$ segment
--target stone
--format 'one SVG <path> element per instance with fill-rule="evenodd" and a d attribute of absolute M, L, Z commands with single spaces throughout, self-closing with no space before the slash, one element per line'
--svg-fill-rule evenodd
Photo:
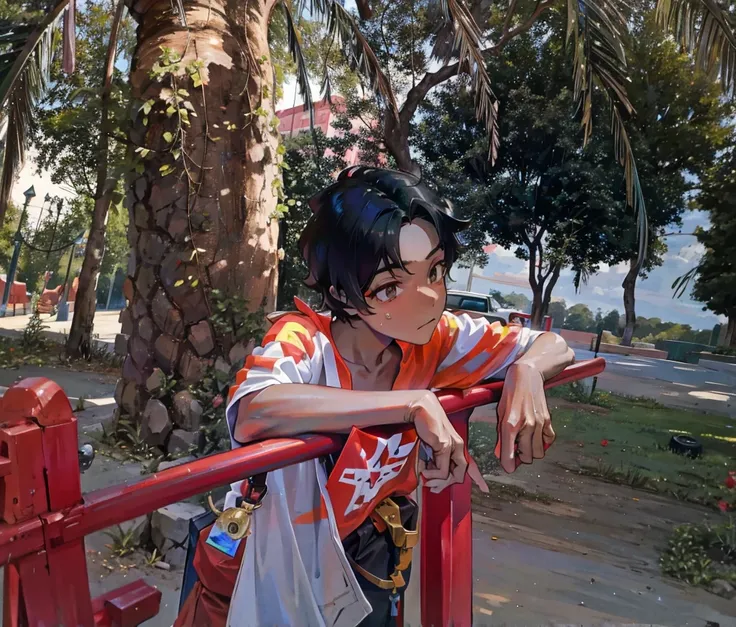
<path fill-rule="evenodd" d="M 128 276 L 123 283 L 123 294 L 128 301 L 132 301 L 134 294 L 134 288 L 132 280 Z"/>
<path fill-rule="evenodd" d="M 200 426 L 200 422 L 203 411 L 201 404 L 187 391 L 181 391 L 176 394 L 173 399 L 173 417 L 176 424 L 180 427 L 189 431 L 197 431 Z"/>
<path fill-rule="evenodd" d="M 158 471 L 163 471 L 168 469 L 174 467 L 190 462 L 196 461 L 196 457 L 189 455 L 172 460 L 159 463 Z"/>
<path fill-rule="evenodd" d="M 154 326 L 152 320 L 148 316 L 144 316 L 139 320 L 138 325 L 138 334 L 141 338 L 147 342 L 151 342 L 155 331 Z"/>
<path fill-rule="evenodd" d="M 204 356 L 211 352 L 214 348 L 214 337 L 209 323 L 205 320 L 204 320 L 190 327 L 189 332 L 189 340 L 195 350 L 200 356 Z"/>
<path fill-rule="evenodd" d="M 171 213 L 171 209 L 167 207 L 159 210 L 156 212 L 155 223 L 156 221 L 156 226 L 163 230 L 167 230 L 168 222 L 169 217 Z"/>
<path fill-rule="evenodd" d="M 114 393 L 114 400 L 117 405 L 122 405 L 122 397 L 125 386 L 125 382 L 122 378 L 117 381 Z"/>
<path fill-rule="evenodd" d="M 157 510 L 152 514 L 151 523 L 151 538 L 153 543 L 162 555 L 166 563 L 174 567 L 183 567 L 186 560 L 189 530 L 189 520 L 206 512 L 202 506 L 184 502 L 180 502 Z"/>
<path fill-rule="evenodd" d="M 137 178 L 134 185 L 135 195 L 137 199 L 142 200 L 145 196 L 146 191 L 148 186 L 148 182 L 145 176 L 141 176 Z"/>
<path fill-rule="evenodd" d="M 168 374 L 172 373 L 176 366 L 178 360 L 179 346 L 179 342 L 167 335 L 163 334 L 156 339 L 154 347 L 156 363 L 160 366 L 162 370 Z"/>
<path fill-rule="evenodd" d="M 126 412 L 131 415 L 135 415 L 139 412 L 140 406 L 136 383 L 130 380 L 124 387 L 121 397 L 121 402 L 119 403 Z"/>
<path fill-rule="evenodd" d="M 201 284 L 182 300 L 182 303 L 177 300 L 184 317 L 184 321 L 187 325 L 195 323 L 206 319 L 210 316 L 210 312 L 204 297 L 204 293 Z"/>
<path fill-rule="evenodd" d="M 150 519 L 148 514 L 120 523 L 121 530 L 126 534 L 132 531 L 132 539 L 134 546 L 140 546 L 146 542 L 150 534 Z"/>
<path fill-rule="evenodd" d="M 211 284 L 214 289 L 224 290 L 228 287 L 229 279 L 228 264 L 227 260 L 223 259 L 211 264 L 208 268 L 208 272 Z"/>
<path fill-rule="evenodd" d="M 201 378 L 206 368 L 206 362 L 194 355 L 193 351 L 186 349 L 182 356 L 179 368 L 183 381 L 190 384 L 198 382 Z"/>
<path fill-rule="evenodd" d="M 142 299 L 136 299 L 133 304 L 131 311 L 132 315 L 135 320 L 139 319 L 148 313 L 146 302 Z"/>
<path fill-rule="evenodd" d="M 174 240 L 182 243 L 190 232 L 189 220 L 185 211 L 175 210 L 168 225 L 167 231 Z"/>
<path fill-rule="evenodd" d="M 168 563 L 163 561 L 158 561 L 154 563 L 154 567 L 159 569 L 161 570 L 170 571 L 171 567 L 172 566 Z"/>
<path fill-rule="evenodd" d="M 157 280 L 153 267 L 145 263 L 140 267 L 135 284 L 138 291 L 146 300 L 150 299 L 152 293 L 156 286 Z"/>
<path fill-rule="evenodd" d="M 160 263 L 164 256 L 167 250 L 167 244 L 161 236 L 152 231 L 145 231 L 141 234 L 138 246 L 138 250 L 144 262 L 155 265 Z"/>
<path fill-rule="evenodd" d="M 148 345 L 144 340 L 139 337 L 132 337 L 128 343 L 130 354 L 139 369 L 144 369 L 150 357 Z"/>
<path fill-rule="evenodd" d="M 215 370 L 225 375 L 229 375 L 231 368 L 230 364 L 226 360 L 219 356 L 215 361 L 214 368 L 215 366 Z"/>
<path fill-rule="evenodd" d="M 125 359 L 122 372 L 123 378 L 129 381 L 133 381 L 140 385 L 144 384 L 145 377 L 138 369 L 130 354 Z"/>
<path fill-rule="evenodd" d="M 232 366 L 233 365 L 242 366 L 245 360 L 252 352 L 255 347 L 255 343 L 254 340 L 250 340 L 246 346 L 242 343 L 236 343 L 229 352 L 228 358 Z"/>
<path fill-rule="evenodd" d="M 134 223 L 130 223 L 128 227 L 126 236 L 129 245 L 132 251 L 136 250 L 138 242 L 140 231 L 136 228 Z"/>
<path fill-rule="evenodd" d="M 131 252 L 128 257 L 127 275 L 131 277 L 135 276 L 137 265 L 136 256 L 134 252 Z"/>
<path fill-rule="evenodd" d="M 121 322 L 121 333 L 128 335 L 132 334 L 133 330 L 133 323 L 132 316 L 130 310 L 126 308 L 121 313 L 119 319 L 120 324 Z"/>
<path fill-rule="evenodd" d="M 115 343 L 114 348 L 116 354 L 120 356 L 126 356 L 128 353 L 128 336 L 123 334 L 117 334 L 115 339 Z"/>
<path fill-rule="evenodd" d="M 147 209 L 144 204 L 140 203 L 136 203 L 133 208 L 134 214 L 134 221 L 137 227 L 144 229 L 149 228 L 149 219 L 150 215 Z"/>
<path fill-rule="evenodd" d="M 172 204 L 172 203 L 179 195 L 173 187 L 167 184 L 163 185 L 155 184 L 151 187 L 151 191 L 148 206 L 151 211 L 157 211 Z"/>
<path fill-rule="evenodd" d="M 163 446 L 172 429 L 172 423 L 168 415 L 168 411 L 161 401 L 154 399 L 150 399 L 147 403 L 143 414 L 143 418 L 141 426 L 141 436 L 150 446 Z"/>
<path fill-rule="evenodd" d="M 193 432 L 180 429 L 174 429 L 172 432 L 167 445 L 167 449 L 168 453 L 174 455 L 182 453 L 189 453 L 192 449 L 196 447 L 199 437 L 198 432 Z"/>
<path fill-rule="evenodd" d="M 164 331 L 178 339 L 183 339 L 184 335 L 184 326 L 180 312 L 176 308 L 172 307 L 169 311 L 166 318 L 164 326 Z"/>
<path fill-rule="evenodd" d="M 166 325 L 166 322 L 169 312 L 173 307 L 172 303 L 167 297 L 163 290 L 159 290 L 155 296 L 152 303 L 152 310 L 153 320 L 159 329 L 164 330 Z"/>
<path fill-rule="evenodd" d="M 708 590 L 712 593 L 727 599 L 732 599 L 736 597 L 736 588 L 728 582 L 722 579 L 715 579 L 709 584 Z"/>
<path fill-rule="evenodd" d="M 153 394 L 159 390 L 164 385 L 166 377 L 163 371 L 159 368 L 154 368 L 153 372 L 148 378 L 146 382 L 146 388 L 149 393 Z"/>

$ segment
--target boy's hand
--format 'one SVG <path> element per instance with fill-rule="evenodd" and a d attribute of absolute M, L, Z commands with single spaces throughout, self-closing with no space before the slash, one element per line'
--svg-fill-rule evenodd
<path fill-rule="evenodd" d="M 544 389 L 544 379 L 540 371 L 530 364 L 518 362 L 508 368 L 501 399 L 498 405 L 498 438 L 495 453 L 505 471 L 511 474 L 521 463 L 530 464 L 535 459 L 543 458 L 546 450 L 554 441 L 556 436 L 552 427 Z"/>

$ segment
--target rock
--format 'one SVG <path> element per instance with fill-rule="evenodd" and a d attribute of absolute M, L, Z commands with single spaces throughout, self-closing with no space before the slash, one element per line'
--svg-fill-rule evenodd
<path fill-rule="evenodd" d="M 182 501 L 157 510 L 152 514 L 151 527 L 151 538 L 155 546 L 164 557 L 165 561 L 173 567 L 181 567 L 185 565 L 187 551 L 189 530 L 189 521 L 193 518 L 206 512 L 203 507 Z"/>
<path fill-rule="evenodd" d="M 137 266 L 136 255 L 132 252 L 128 257 L 127 276 L 131 277 L 135 276 Z"/>
<path fill-rule="evenodd" d="M 201 404 L 187 391 L 181 391 L 176 394 L 173 399 L 174 419 L 175 423 L 182 428 L 191 431 L 197 431 L 200 426 L 200 421 L 203 411 Z"/>
<path fill-rule="evenodd" d="M 164 256 L 168 248 L 166 243 L 160 235 L 152 231 L 143 231 L 138 244 L 138 250 L 143 260 L 147 263 L 155 265 L 160 263 Z"/>
<path fill-rule="evenodd" d="M 164 384 L 166 378 L 164 372 L 159 368 L 154 368 L 153 372 L 149 377 L 146 382 L 146 388 L 149 393 L 153 394 L 159 390 Z"/>
<path fill-rule="evenodd" d="M 194 355 L 193 351 L 187 350 L 183 353 L 179 367 L 180 372 L 184 382 L 190 384 L 195 383 L 201 379 L 206 367 L 206 362 Z"/>
<path fill-rule="evenodd" d="M 133 532 L 133 542 L 135 546 L 139 546 L 147 541 L 150 531 L 150 522 L 149 515 L 148 514 L 126 521 L 120 524 L 123 533 Z"/>
<path fill-rule="evenodd" d="M 148 346 L 144 340 L 139 337 L 132 337 L 128 343 L 130 354 L 139 369 L 143 369 L 146 365 L 150 357 Z"/>
<path fill-rule="evenodd" d="M 139 230 L 136 228 L 134 223 L 129 223 L 127 231 L 127 240 L 131 250 L 136 250 L 138 242 L 139 236 Z"/>
<path fill-rule="evenodd" d="M 225 375 L 229 375 L 231 367 L 223 357 L 218 357 L 215 362 L 214 366 L 215 370 Z"/>
<path fill-rule="evenodd" d="M 125 386 L 125 382 L 122 378 L 118 379 L 114 393 L 114 400 L 117 405 L 122 405 L 122 397 Z"/>
<path fill-rule="evenodd" d="M 156 340 L 154 346 L 156 362 L 167 374 L 173 373 L 178 360 L 179 346 L 179 342 L 167 335 L 160 335 Z"/>
<path fill-rule="evenodd" d="M 132 334 L 133 330 L 133 322 L 131 313 L 126 307 L 121 313 L 119 319 L 120 324 L 121 322 L 121 333 L 128 335 Z"/>
<path fill-rule="evenodd" d="M 148 186 L 148 182 L 145 176 L 141 176 L 134 182 L 135 196 L 141 201 L 145 196 L 146 191 Z"/>
<path fill-rule="evenodd" d="M 140 203 L 136 203 L 133 208 L 134 214 L 134 221 L 137 227 L 144 229 L 149 228 L 149 218 L 150 214 L 144 204 Z"/>
<path fill-rule="evenodd" d="M 123 284 L 123 293 L 125 297 L 128 301 L 133 301 L 134 289 L 132 280 L 128 276 L 125 280 Z"/>
<path fill-rule="evenodd" d="M 181 453 L 187 453 L 196 447 L 198 439 L 198 432 L 192 432 L 181 429 L 175 429 L 172 432 L 167 445 L 167 449 L 168 453 L 173 455 Z"/>
<path fill-rule="evenodd" d="M 148 313 L 146 302 L 142 299 L 137 299 L 134 303 L 131 309 L 132 315 L 135 321 L 144 316 Z"/>
<path fill-rule="evenodd" d="M 250 340 L 246 346 L 241 343 L 236 343 L 231 349 L 228 356 L 231 365 L 235 365 L 242 366 L 245 360 L 252 352 L 255 347 L 255 343 L 254 340 Z"/>
<path fill-rule="evenodd" d="M 184 327 L 181 314 L 176 308 L 172 308 L 168 313 L 164 326 L 164 331 L 169 334 L 177 338 L 183 339 L 184 333 Z"/>
<path fill-rule="evenodd" d="M 152 315 L 155 323 L 159 329 L 164 330 L 169 312 L 172 310 L 173 306 L 163 290 L 159 290 L 153 299 L 152 306 Z"/>
<path fill-rule="evenodd" d="M 162 561 L 158 561 L 154 563 L 154 567 L 162 570 L 169 571 L 171 568 L 170 564 L 166 562 Z"/>
<path fill-rule="evenodd" d="M 159 463 L 158 471 L 161 471 L 190 462 L 195 461 L 197 458 L 193 456 L 189 455 L 172 460 Z"/>
<path fill-rule="evenodd" d="M 122 372 L 123 378 L 129 381 L 133 381 L 140 385 L 144 384 L 145 378 L 143 374 L 138 369 L 130 354 L 125 359 Z"/>
<path fill-rule="evenodd" d="M 120 356 L 124 356 L 128 354 L 128 336 L 123 334 L 117 334 L 115 340 L 114 350 L 116 354 Z"/>
<path fill-rule="evenodd" d="M 160 229 L 165 230 L 167 229 L 168 219 L 171 213 L 171 209 L 167 207 L 162 209 L 161 209 L 156 212 L 156 224 Z"/>
<path fill-rule="evenodd" d="M 163 446 L 167 437 L 172 429 L 172 423 L 169 418 L 168 411 L 161 401 L 154 399 L 150 399 L 146 405 L 143 415 L 143 419 L 141 427 L 141 435 L 146 442 L 152 446 Z"/>
<path fill-rule="evenodd" d="M 722 579 L 717 579 L 712 581 L 708 588 L 708 590 L 712 593 L 727 599 L 733 599 L 736 595 L 736 588 L 728 582 Z"/>
<path fill-rule="evenodd" d="M 146 300 L 150 299 L 152 293 L 156 286 L 156 277 L 152 266 L 148 264 L 144 264 L 140 267 L 136 281 L 136 286 L 139 292 Z"/>
<path fill-rule="evenodd" d="M 223 259 L 211 264 L 208 268 L 208 273 L 210 278 L 210 282 L 213 288 L 221 290 L 227 288 L 229 280 L 228 264 L 227 260 Z"/>
<path fill-rule="evenodd" d="M 189 235 L 189 221 L 186 212 L 181 210 L 175 210 L 172 216 L 167 230 L 170 236 L 176 241 L 183 242 L 186 236 Z"/>
<path fill-rule="evenodd" d="M 200 285 L 184 298 L 180 300 L 177 299 L 177 303 L 182 311 L 184 316 L 184 320 L 186 324 L 192 324 L 207 319 L 210 315 L 209 309 L 205 300 L 202 286 Z"/>
<path fill-rule="evenodd" d="M 209 323 L 205 320 L 204 320 L 192 326 L 189 331 L 189 340 L 195 350 L 200 356 L 204 356 L 211 352 L 214 348 L 214 340 L 212 330 Z"/>
<path fill-rule="evenodd" d="M 144 341 L 149 342 L 152 340 L 155 331 L 154 326 L 152 320 L 148 316 L 144 316 L 139 320 L 138 325 L 138 334 Z"/>

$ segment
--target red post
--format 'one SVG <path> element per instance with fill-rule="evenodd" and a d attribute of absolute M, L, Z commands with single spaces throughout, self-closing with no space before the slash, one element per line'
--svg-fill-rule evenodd
<path fill-rule="evenodd" d="M 437 495 L 424 488 L 422 495 L 421 564 L 421 623 L 423 627 L 470 627 L 472 623 L 472 529 L 471 506 L 471 480 L 467 475 L 463 484 L 454 485 Z M 473 409 L 468 409 L 450 415 L 450 420 L 460 436 L 467 442 L 469 418 Z"/>

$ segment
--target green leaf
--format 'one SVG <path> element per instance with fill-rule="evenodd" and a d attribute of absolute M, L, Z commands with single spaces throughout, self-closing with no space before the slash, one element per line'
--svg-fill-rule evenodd
<path fill-rule="evenodd" d="M 179 287 L 183 285 L 184 283 L 184 281 L 182 280 L 178 280 L 174 283 L 174 287 Z"/>
<path fill-rule="evenodd" d="M 184 97 L 189 97 L 189 95 L 190 95 L 188 91 L 184 89 L 178 89 L 176 93 Z"/>
<path fill-rule="evenodd" d="M 194 288 L 198 287 L 199 281 L 200 280 L 196 279 L 191 283 L 191 287 Z"/>
<path fill-rule="evenodd" d="M 172 143 L 174 138 L 172 133 L 168 131 L 167 131 L 163 133 L 163 139 L 168 143 Z"/>
<path fill-rule="evenodd" d="M 166 113 L 167 117 L 171 117 L 177 110 L 173 105 L 169 105 L 167 109 L 166 108 Z"/>

